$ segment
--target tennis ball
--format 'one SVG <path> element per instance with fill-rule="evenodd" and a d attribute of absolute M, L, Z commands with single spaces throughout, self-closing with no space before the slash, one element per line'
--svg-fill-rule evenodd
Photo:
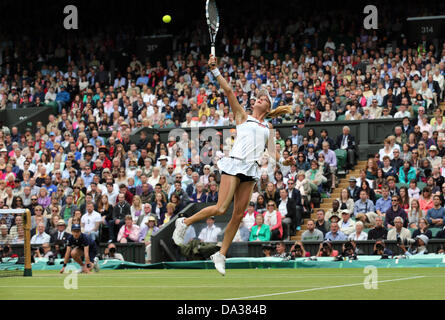
<path fill-rule="evenodd" d="M 162 19 L 164 23 L 170 23 L 172 19 L 170 15 L 165 15 Z"/>

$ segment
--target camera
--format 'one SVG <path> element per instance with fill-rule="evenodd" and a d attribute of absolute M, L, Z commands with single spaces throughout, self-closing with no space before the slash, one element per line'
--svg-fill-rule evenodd
<path fill-rule="evenodd" d="M 109 249 L 109 253 L 113 255 L 116 253 L 116 248 L 113 247 Z"/>
<path fill-rule="evenodd" d="M 55 265 L 55 257 L 56 256 L 52 255 L 48 257 L 48 260 L 47 265 Z"/>
<path fill-rule="evenodd" d="M 346 242 L 344 246 L 345 246 L 345 251 L 355 250 L 354 249 L 354 247 L 352 243 L 348 241 L 349 242 Z"/>
<path fill-rule="evenodd" d="M 379 251 L 383 251 L 384 249 L 384 247 L 381 243 L 377 243 L 376 245 L 376 249 Z"/>

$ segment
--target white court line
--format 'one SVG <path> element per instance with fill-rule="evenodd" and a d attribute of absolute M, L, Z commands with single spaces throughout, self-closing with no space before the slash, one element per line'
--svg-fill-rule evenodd
<path fill-rule="evenodd" d="M 146 285 L 148 286 L 133 286 L 129 285 L 121 286 L 117 285 L 103 286 L 79 285 L 79 289 L 86 288 L 96 288 L 94 289 L 103 288 L 128 288 L 132 289 L 143 288 L 167 288 L 165 289 L 172 288 L 186 288 L 184 289 L 193 288 L 219 288 L 223 289 L 228 288 L 232 288 L 239 289 L 240 287 L 239 285 L 227 286 L 203 285 L 199 286 L 190 286 L 186 285 L 180 286 L 168 286 L 170 285 L 159 286 L 153 285 L 155 286 Z M 63 285 L 42 285 L 44 286 L 36 285 L 25 285 L 23 286 L 0 286 L 0 288 L 16 288 L 20 289 L 25 288 L 63 288 Z M 277 285 L 272 286 L 243 286 L 243 288 L 250 288 L 254 289 L 265 288 L 279 288 L 284 286 Z M 289 287 L 303 287 L 301 288 L 314 287 L 314 288 L 317 286 L 309 286 L 303 285 L 305 286 L 286 286 Z"/>
<path fill-rule="evenodd" d="M 322 287 L 293 291 L 284 292 L 268 294 L 244 297 L 225 299 L 222 300 L 241 300 L 257 298 L 263 297 L 267 297 L 281 295 L 296 293 L 300 293 L 314 291 L 330 289 L 347 287 L 358 286 L 363 286 L 363 282 L 360 283 L 350 284 L 334 286 Z M 417 279 L 421 278 L 425 278 L 427 276 L 416 276 L 416 277 L 387 280 L 378 281 L 375 283 L 381 283 L 399 281 Z"/>

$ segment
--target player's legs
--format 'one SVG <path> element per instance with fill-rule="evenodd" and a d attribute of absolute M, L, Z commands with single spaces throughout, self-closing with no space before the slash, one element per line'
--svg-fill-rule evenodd
<path fill-rule="evenodd" d="M 84 252 L 83 254 L 83 249 L 75 248 L 71 251 L 71 256 L 75 262 L 77 262 L 83 269 L 84 265 L 83 258 Z"/>
<path fill-rule="evenodd" d="M 226 256 L 228 250 L 237 232 L 244 215 L 244 213 L 250 201 L 254 187 L 256 183 L 255 181 L 241 182 L 235 192 L 234 199 L 234 207 L 232 217 L 226 229 L 222 245 L 220 252 L 222 255 Z"/>
<path fill-rule="evenodd" d="M 204 220 L 212 216 L 219 216 L 224 215 L 227 211 L 232 201 L 234 194 L 238 187 L 240 182 L 239 178 L 235 176 L 225 175 L 225 174 L 221 176 L 221 180 L 219 192 L 218 202 L 216 205 L 205 208 L 191 217 L 184 220 L 184 223 L 189 226 L 199 221 Z"/>

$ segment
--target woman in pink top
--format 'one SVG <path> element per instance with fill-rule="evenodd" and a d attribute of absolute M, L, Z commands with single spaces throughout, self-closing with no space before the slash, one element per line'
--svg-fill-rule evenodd
<path fill-rule="evenodd" d="M 139 238 L 139 228 L 137 225 L 133 224 L 133 220 L 130 214 L 125 217 L 125 223 L 121 228 L 118 234 L 117 241 L 121 243 L 136 242 L 138 242 Z"/>
<path fill-rule="evenodd" d="M 264 224 L 269 225 L 269 226 L 271 230 L 271 240 L 281 240 L 283 235 L 282 219 L 281 214 L 277 209 L 276 203 L 271 200 L 268 202 L 267 209 L 263 214 L 264 218 Z"/>
<path fill-rule="evenodd" d="M 429 187 L 425 187 L 422 192 L 422 194 L 419 200 L 420 211 L 421 209 L 423 213 L 423 216 L 425 216 L 428 210 L 434 207 L 433 198 L 431 194 L 431 190 Z"/>

